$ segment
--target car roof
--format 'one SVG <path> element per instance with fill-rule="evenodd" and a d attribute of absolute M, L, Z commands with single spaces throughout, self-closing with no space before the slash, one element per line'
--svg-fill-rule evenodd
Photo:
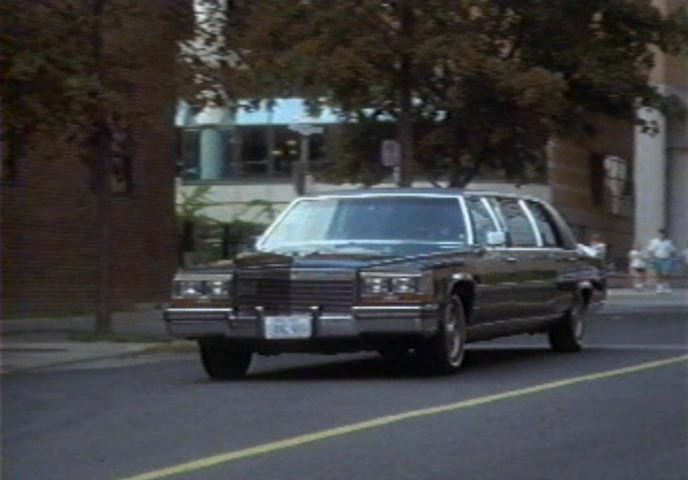
<path fill-rule="evenodd" d="M 507 197 L 529 199 L 538 201 L 542 201 L 542 199 L 526 194 L 522 194 L 483 190 L 466 190 L 458 188 L 447 188 L 439 187 L 433 188 L 429 187 L 417 188 L 387 188 L 367 188 L 343 190 L 336 190 L 305 195 L 306 198 L 333 197 L 371 195 L 378 195 L 382 196 L 387 195 L 391 196 L 398 195 L 417 195 L 421 196 L 425 195 L 454 197 L 458 195 L 477 195 Z"/>
<path fill-rule="evenodd" d="M 463 189 L 449 188 L 360 188 L 362 189 L 339 190 L 321 192 L 307 196 L 311 197 L 332 196 L 354 196 L 370 194 L 379 195 L 432 195 L 455 196 L 463 193 Z"/>

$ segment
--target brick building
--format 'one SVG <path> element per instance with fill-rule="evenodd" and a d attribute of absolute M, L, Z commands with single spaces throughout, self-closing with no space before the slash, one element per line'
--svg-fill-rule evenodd
<path fill-rule="evenodd" d="M 620 267 L 625 268 L 626 254 L 634 242 L 644 247 L 660 228 L 666 228 L 669 236 L 680 250 L 688 246 L 688 215 L 684 212 L 688 201 L 688 115 L 685 110 L 688 105 L 688 58 L 656 53 L 649 82 L 670 99 L 677 107 L 667 114 L 646 108 L 637 113 L 641 118 L 656 122 L 659 132 L 650 134 L 628 122 L 616 122 L 603 118 L 595 119 L 598 135 L 586 144 L 561 141 L 551 142 L 548 168 L 551 199 L 577 229 L 581 238 L 597 232 L 611 247 L 611 258 Z M 654 4 L 665 14 L 679 7 L 688 7 L 688 0 L 653 0 Z"/>
<path fill-rule="evenodd" d="M 94 311 L 97 297 L 99 250 L 97 194 L 92 185 L 92 174 L 75 146 L 61 145 L 59 139 L 34 133 L 25 146 L 23 155 L 10 164 L 6 149 L 2 152 L 3 176 L 0 186 L 0 315 L 5 318 L 85 313 Z M 175 93 L 171 82 L 161 83 L 160 78 L 171 78 L 174 74 L 177 51 L 177 24 L 164 22 L 132 23 L 117 26 L 118 32 L 105 31 L 103 48 L 125 53 L 137 49 L 156 52 L 156 59 L 127 80 L 132 87 L 127 89 L 127 101 L 133 102 L 154 121 L 147 123 L 130 123 L 130 138 L 125 138 L 127 162 L 121 165 L 117 176 L 110 179 L 113 190 L 110 200 L 112 220 L 112 300 L 114 308 L 126 308 L 136 303 L 164 301 L 168 296 L 170 280 L 176 264 L 176 247 L 174 205 L 174 149 L 175 141 L 173 123 Z M 148 13 L 166 10 L 171 3 L 163 0 L 144 2 Z"/>

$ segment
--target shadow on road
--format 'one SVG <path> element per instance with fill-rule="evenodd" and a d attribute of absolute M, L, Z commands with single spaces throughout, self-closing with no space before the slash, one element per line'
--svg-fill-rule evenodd
<path fill-rule="evenodd" d="M 348 360 L 338 360 L 334 359 L 330 362 L 275 369 L 251 373 L 242 381 L 259 381 L 328 380 L 369 380 L 392 379 L 425 378 L 450 378 L 442 375 L 430 376 L 424 373 L 415 362 L 413 356 L 393 361 L 373 356 Z M 513 363 L 534 362 L 550 359 L 556 355 L 547 348 L 507 348 L 487 349 L 483 348 L 467 351 L 467 357 L 459 375 L 465 375 L 482 374 L 486 369 L 501 368 Z"/>

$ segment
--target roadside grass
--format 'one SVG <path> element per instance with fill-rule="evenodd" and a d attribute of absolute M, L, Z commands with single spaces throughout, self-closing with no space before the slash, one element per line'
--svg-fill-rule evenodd
<path fill-rule="evenodd" d="M 82 332 L 72 334 L 68 337 L 70 341 L 90 343 L 104 342 L 117 343 L 148 344 L 156 344 L 135 354 L 164 353 L 181 353 L 196 352 L 197 348 L 195 341 L 185 340 L 179 340 L 161 336 L 138 334 L 121 334 L 115 333 L 98 335 L 94 333 Z"/>
<path fill-rule="evenodd" d="M 123 343 L 171 343 L 173 339 L 165 336 L 144 334 L 122 334 L 118 333 L 98 334 L 91 332 L 76 332 L 68 334 L 68 338 L 70 341 L 81 342 L 100 342 Z"/>

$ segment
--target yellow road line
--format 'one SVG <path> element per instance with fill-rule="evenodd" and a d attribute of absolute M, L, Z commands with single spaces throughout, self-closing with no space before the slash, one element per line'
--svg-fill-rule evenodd
<path fill-rule="evenodd" d="M 455 411 L 499 401 L 560 388 L 571 385 L 614 377 L 688 361 L 688 355 L 683 355 L 662 360 L 644 363 L 628 367 L 570 378 L 529 387 L 476 398 L 439 406 L 415 410 L 403 413 L 381 417 L 370 420 L 272 442 L 244 449 L 219 454 L 130 477 L 120 480 L 155 480 L 177 475 L 186 474 L 211 467 L 307 444 L 362 431 L 381 427 L 411 419 Z"/>

